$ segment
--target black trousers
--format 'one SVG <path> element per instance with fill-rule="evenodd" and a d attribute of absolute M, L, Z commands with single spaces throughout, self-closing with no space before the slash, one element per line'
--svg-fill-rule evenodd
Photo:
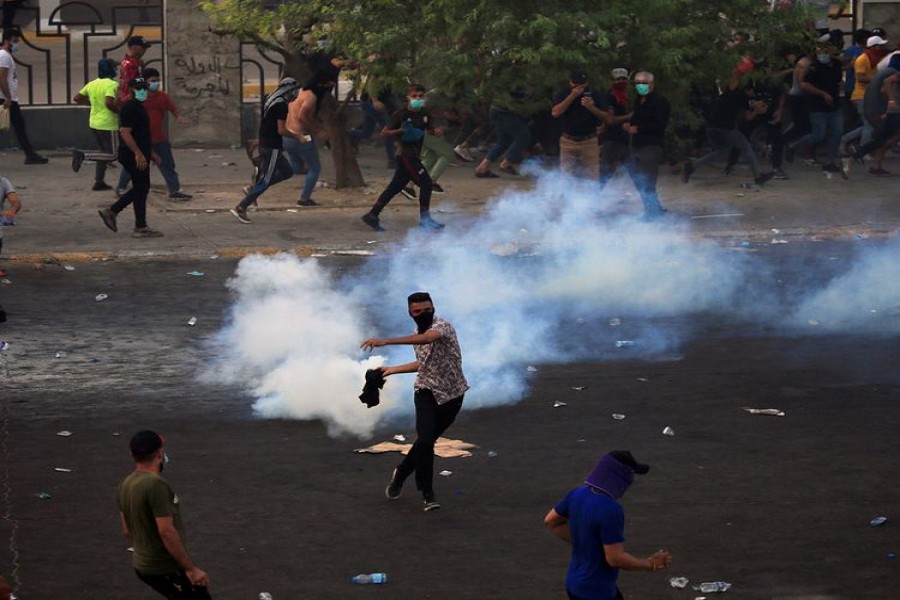
<path fill-rule="evenodd" d="M 21 147 L 27 158 L 33 157 L 37 156 L 35 151 L 29 140 L 25 126 L 25 122 L 18 102 L 6 100 L 5 103 L 9 108 L 10 125 L 15 131 L 16 137 Z"/>
<path fill-rule="evenodd" d="M 406 156 L 398 156 L 396 160 L 397 164 L 393 177 L 385 190 L 379 197 L 371 211 L 374 215 L 378 215 L 395 196 L 412 181 L 419 187 L 419 202 L 420 214 L 427 214 L 430 209 L 430 203 L 433 187 L 433 183 L 426 170 L 419 159 Z"/>
<path fill-rule="evenodd" d="M 147 197 L 150 189 L 150 175 L 149 166 L 143 170 L 138 169 L 134 156 L 130 154 L 119 155 L 119 162 L 131 177 L 132 187 L 112 205 L 111 209 L 116 215 L 132 203 L 135 217 L 135 228 L 138 229 L 147 227 L 146 212 Z"/>
<path fill-rule="evenodd" d="M 140 579 L 154 590 L 169 600 L 211 600 L 212 598 L 207 588 L 200 586 L 193 586 L 184 571 L 165 575 L 151 575 L 143 574 L 136 570 L 135 572 Z"/>
<path fill-rule="evenodd" d="M 417 489 L 425 495 L 433 494 L 433 478 L 434 446 L 436 441 L 454 421 L 461 408 L 464 396 L 459 397 L 441 405 L 437 403 L 431 390 L 424 389 L 415 391 L 416 423 L 417 439 L 408 453 L 397 468 L 397 478 L 402 482 L 414 471 Z"/>

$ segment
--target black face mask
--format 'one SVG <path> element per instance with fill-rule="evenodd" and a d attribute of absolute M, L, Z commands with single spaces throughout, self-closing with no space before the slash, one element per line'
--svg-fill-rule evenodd
<path fill-rule="evenodd" d="M 418 333 L 421 334 L 425 333 L 432 325 L 434 317 L 434 310 L 429 310 L 423 312 L 416 316 L 412 317 L 416 323 L 418 328 Z"/>

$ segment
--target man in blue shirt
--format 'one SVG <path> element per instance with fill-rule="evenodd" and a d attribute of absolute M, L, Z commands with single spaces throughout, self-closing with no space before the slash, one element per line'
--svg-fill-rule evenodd
<path fill-rule="evenodd" d="M 566 579 L 566 588 L 570 600 L 623 600 L 624 596 L 616 585 L 619 569 L 639 571 L 656 571 L 671 565 L 671 556 L 666 550 L 659 550 L 647 558 L 638 558 L 624 550 L 624 511 L 618 501 L 633 481 L 633 474 L 645 474 L 650 470 L 648 465 L 637 463 L 629 451 L 615 450 L 603 456 L 585 480 L 585 485 L 573 490 L 547 514 L 544 521 L 552 533 L 572 545 L 572 553 Z"/>

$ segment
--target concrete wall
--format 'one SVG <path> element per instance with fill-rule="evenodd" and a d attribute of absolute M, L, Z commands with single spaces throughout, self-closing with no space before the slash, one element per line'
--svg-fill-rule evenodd
<path fill-rule="evenodd" d="M 216 146 L 238 144 L 241 140 L 241 105 L 242 99 L 240 50 L 238 40 L 232 36 L 219 36 L 210 32 L 210 21 L 193 0 L 165 0 L 165 88 L 190 123 L 186 127 L 171 122 L 169 129 L 170 138 L 175 146 L 197 145 Z"/>
<path fill-rule="evenodd" d="M 22 106 L 22 113 L 25 120 L 29 139 L 34 147 L 39 150 L 62 148 L 96 148 L 96 141 L 88 126 L 89 108 L 76 106 L 56 107 L 36 107 Z M 0 131 L 0 149 L 19 146 L 13 130 Z"/>

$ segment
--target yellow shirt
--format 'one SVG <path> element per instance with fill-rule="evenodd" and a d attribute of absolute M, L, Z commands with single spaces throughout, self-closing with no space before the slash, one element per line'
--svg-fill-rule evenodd
<path fill-rule="evenodd" d="M 88 98 L 91 106 L 89 124 L 92 129 L 104 131 L 117 131 L 119 127 L 118 115 L 109 109 L 106 105 L 106 98 L 111 96 L 114 100 L 119 85 L 116 80 L 107 78 L 99 78 L 87 83 L 78 93 Z"/>
<path fill-rule="evenodd" d="M 863 100 L 868 83 L 864 83 L 860 81 L 860 73 L 868 80 L 875 76 L 877 69 L 877 65 L 872 65 L 867 54 L 863 53 L 854 61 L 855 83 L 851 96 L 851 101 L 859 100 Z"/>

